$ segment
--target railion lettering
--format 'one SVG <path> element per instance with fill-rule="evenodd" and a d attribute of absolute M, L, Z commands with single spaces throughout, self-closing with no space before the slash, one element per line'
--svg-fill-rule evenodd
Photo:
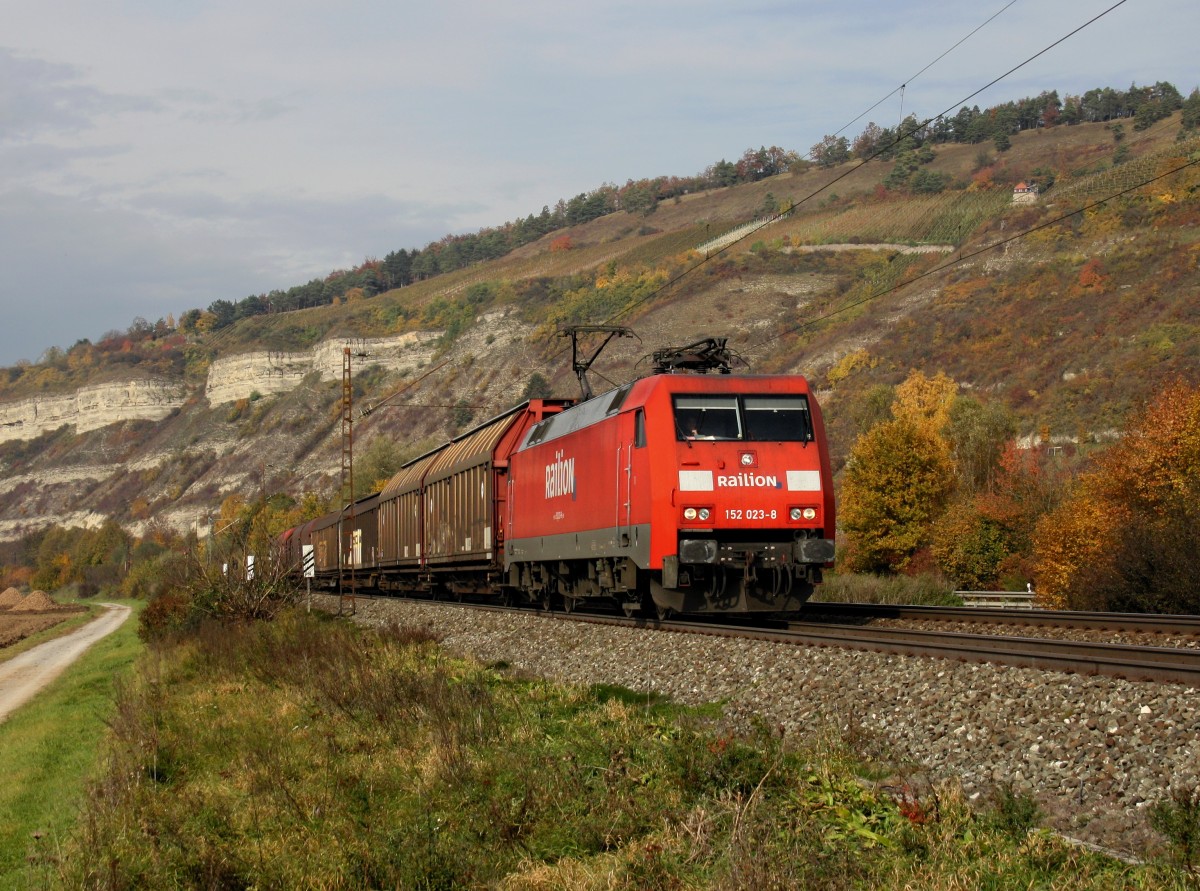
<path fill-rule="evenodd" d="M 555 452 L 555 460 L 546 466 L 545 473 L 545 498 L 550 499 L 566 495 L 575 496 L 575 458 L 564 458 L 564 452 L 560 450 Z"/>
<path fill-rule="evenodd" d="M 777 476 L 743 472 L 730 475 L 716 475 L 716 481 L 717 487 L 730 488 L 782 488 Z"/>

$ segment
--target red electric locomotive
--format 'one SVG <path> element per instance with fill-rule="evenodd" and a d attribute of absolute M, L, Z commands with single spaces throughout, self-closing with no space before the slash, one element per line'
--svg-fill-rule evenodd
<path fill-rule="evenodd" d="M 802 376 L 688 375 L 659 372 L 550 417 L 533 427 L 510 459 L 504 557 L 508 584 L 543 603 L 560 594 L 566 609 L 581 601 L 616 599 L 627 612 L 651 606 L 659 613 L 784 612 L 800 608 L 833 559 L 835 511 L 830 465 L 820 410 Z"/>
<path fill-rule="evenodd" d="M 486 595 L 571 609 L 584 602 L 619 604 L 628 614 L 643 608 L 657 613 L 786 612 L 800 608 L 833 559 L 835 513 L 830 465 L 820 410 L 803 377 L 792 375 L 732 375 L 723 341 L 713 340 L 655 354 L 655 373 L 595 398 L 587 398 L 586 363 L 575 362 L 586 397 L 577 406 L 560 400 L 533 400 L 492 419 L 406 465 L 379 494 L 288 531 L 280 538 L 287 561 L 298 571 L 301 546 L 314 545 L 317 585 L 336 587 L 352 569 L 357 587 L 400 593 Z M 718 374 L 678 374 L 679 370 L 722 372 Z"/>

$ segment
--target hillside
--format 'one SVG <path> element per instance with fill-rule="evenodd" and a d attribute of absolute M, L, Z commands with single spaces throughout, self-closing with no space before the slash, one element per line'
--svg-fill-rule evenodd
<path fill-rule="evenodd" d="M 351 290 L 334 305 L 246 318 L 210 334 L 148 329 L 94 352 L 137 357 L 131 363 L 88 361 L 74 350 L 11 376 L 0 390 L 0 540 L 49 523 L 97 524 L 110 515 L 138 532 L 155 520 L 182 530 L 208 530 L 224 497 L 337 490 L 340 450 L 341 348 L 352 344 L 356 404 L 368 406 L 407 389 L 354 426 L 360 453 L 381 435 L 400 441 L 408 454 L 520 400 L 535 371 L 560 395 L 577 394 L 560 325 L 611 321 L 632 326 L 642 339 L 615 341 L 598 365 L 597 390 L 640 374 L 639 361 L 655 349 L 708 335 L 725 336 L 754 370 L 808 374 L 823 394 L 835 456 L 844 457 L 871 408 L 874 387 L 896 384 L 913 369 L 946 373 L 980 397 L 1012 407 L 1026 439 L 1087 443 L 1119 427 L 1126 413 L 1172 376 L 1195 377 L 1200 356 L 1200 145 L 1178 142 L 1179 113 L 1142 131 L 1116 135 L 1108 123 L 1019 132 L 1004 153 L 987 144 L 939 146 L 915 165 L 949 185 L 939 192 L 887 187 L 897 163 L 852 161 L 669 198 L 646 213 L 615 212 L 547 235 L 504 256 L 371 297 Z M 695 248 L 739 225 L 791 204 L 795 209 L 718 253 L 706 256 Z M 1014 204 L 1014 185 L 1029 181 L 1052 185 L 1028 204 Z M 1119 195 L 1080 214 L 1071 211 Z"/>

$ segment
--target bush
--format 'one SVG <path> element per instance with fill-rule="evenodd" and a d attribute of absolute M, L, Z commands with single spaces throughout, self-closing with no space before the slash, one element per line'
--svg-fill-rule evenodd
<path fill-rule="evenodd" d="M 230 563 L 227 571 L 221 563 L 210 563 L 194 555 L 172 555 L 166 560 L 142 565 L 148 567 L 138 578 L 143 577 L 152 600 L 142 614 L 140 635 L 147 640 L 193 632 L 208 618 L 223 624 L 234 624 L 274 618 L 281 609 L 296 601 L 299 593 L 276 560 L 258 560 L 254 579 L 246 579 L 240 564 Z"/>
<path fill-rule="evenodd" d="M 183 558 L 175 552 L 165 551 L 135 563 L 121 582 L 119 590 L 122 596 L 133 599 L 148 600 L 167 591 L 179 574 L 179 565 Z"/>
<path fill-rule="evenodd" d="M 1171 842 L 1176 859 L 1195 882 L 1200 882 L 1200 787 L 1187 790 L 1179 788 L 1173 791 L 1169 800 L 1157 804 L 1151 809 L 1150 820 L 1151 827 L 1161 833 Z"/>
<path fill-rule="evenodd" d="M 959 603 L 953 595 L 951 585 L 938 575 L 924 574 L 914 576 L 898 575 L 881 575 L 837 572 L 826 574 L 824 582 L 817 589 L 812 599 L 817 602 L 852 602 L 905 605 L 914 604 L 943 605 L 955 605 Z"/>
<path fill-rule="evenodd" d="M 987 821 L 994 828 L 1012 837 L 1022 837 L 1035 827 L 1042 816 L 1042 812 L 1036 800 L 1030 795 L 1017 792 L 1010 782 L 994 789 L 992 800 L 992 810 Z"/>

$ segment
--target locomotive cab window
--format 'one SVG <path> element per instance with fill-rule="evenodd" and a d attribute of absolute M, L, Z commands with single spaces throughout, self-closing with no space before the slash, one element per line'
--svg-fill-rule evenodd
<path fill-rule="evenodd" d="M 754 441 L 805 442 L 813 440 L 813 430 L 806 397 L 801 395 L 783 396 L 747 396 L 743 398 L 746 439 Z"/>
<path fill-rule="evenodd" d="M 741 418 L 736 396 L 712 395 L 681 395 L 674 398 L 674 414 L 677 436 L 680 441 L 692 439 L 711 440 L 736 440 L 742 438 Z"/>

